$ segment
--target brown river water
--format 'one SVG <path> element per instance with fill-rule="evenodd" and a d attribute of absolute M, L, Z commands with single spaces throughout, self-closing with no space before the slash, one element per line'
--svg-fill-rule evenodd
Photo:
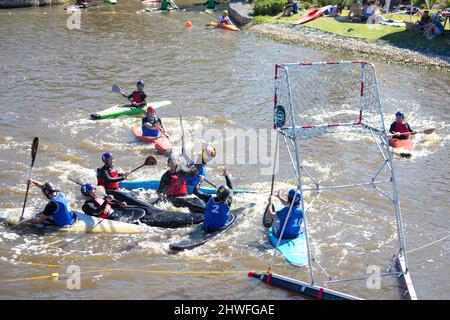
<path fill-rule="evenodd" d="M 158 110 L 178 152 L 181 134 L 178 117 L 182 114 L 186 133 L 200 127 L 207 129 L 271 129 L 272 121 L 274 64 L 285 62 L 354 59 L 358 58 L 276 43 L 244 33 L 212 29 L 204 25 L 217 18 L 200 12 L 201 6 L 188 11 L 149 15 L 138 1 L 129 0 L 112 7 L 102 3 L 81 13 L 81 30 L 69 30 L 65 24 L 68 17 L 62 6 L 0 10 L 0 208 L 10 208 L 22 206 L 30 160 L 30 147 L 33 137 L 39 136 L 40 145 L 32 176 L 40 180 L 50 180 L 67 194 L 74 208 L 80 208 L 82 203 L 79 187 L 67 178 L 75 177 L 94 182 L 96 168 L 101 166 L 101 153 L 109 151 L 115 153 L 117 165 L 126 170 L 139 166 L 147 154 L 155 154 L 153 147 L 136 142 L 130 128 L 139 119 L 128 117 L 98 121 L 91 121 L 88 114 L 125 101 L 110 90 L 115 82 L 128 92 L 134 88 L 136 80 L 143 78 L 150 101 L 170 100 L 173 104 Z M 235 187 L 256 190 L 256 194 L 241 195 L 235 198 L 236 206 L 256 203 L 236 227 L 222 237 L 190 251 L 174 254 L 167 247 L 190 230 L 152 228 L 144 235 L 86 234 L 41 234 L 35 231 L 20 231 L 0 224 L 0 299 L 270 299 L 304 299 L 296 294 L 272 287 L 247 277 L 248 270 L 266 270 L 274 250 L 267 240 L 261 219 L 270 189 L 270 175 L 260 173 L 261 163 L 228 164 Z M 388 126 L 398 108 L 404 111 L 413 129 L 437 128 L 435 134 L 417 136 L 417 146 L 412 159 L 394 158 L 404 222 L 407 249 L 412 250 L 448 236 L 450 230 L 448 181 L 450 177 L 449 164 L 450 74 L 375 62 L 382 100 Z M 370 189 L 351 189 L 334 193 L 324 193 L 309 210 L 309 221 L 312 255 L 333 278 L 348 278 L 366 275 L 367 266 L 378 265 L 383 273 L 398 246 L 395 217 L 388 203 Z M 317 176 L 335 183 L 347 183 L 353 178 L 366 177 L 377 156 L 374 144 L 366 138 L 347 135 L 323 137 L 301 143 L 307 153 L 305 166 Z M 422 299 L 447 299 L 450 288 L 449 238 L 409 253 L 409 266 L 418 297 Z M 382 278 L 381 289 L 367 289 L 365 280 L 328 285 L 333 289 L 343 291 L 367 299 L 400 299 L 396 278 Z M 63 277 L 58 280 L 23 280 L 27 277 L 45 276 L 57 271 L 61 276 L 71 264 L 81 268 L 81 290 L 69 290 Z M 294 183 L 292 169 L 285 149 L 281 147 L 280 168 L 274 188 L 286 191 Z M 289 265 L 277 254 L 273 268 L 277 273 L 308 281 L 308 270 Z M 158 178 L 165 171 L 165 157 L 157 155 L 158 165 L 133 173 L 132 178 Z M 32 188 L 27 200 L 30 206 L 43 207 L 46 201 L 38 189 Z M 220 170 L 214 164 L 207 175 L 215 183 L 221 183 Z M 328 278 L 315 267 L 316 282 L 324 283 Z M 145 200 L 153 196 L 153 191 L 138 191 L 138 196 Z M 56 269 L 30 263 L 62 265 Z M 184 28 L 187 20 L 192 22 L 193 28 Z"/>

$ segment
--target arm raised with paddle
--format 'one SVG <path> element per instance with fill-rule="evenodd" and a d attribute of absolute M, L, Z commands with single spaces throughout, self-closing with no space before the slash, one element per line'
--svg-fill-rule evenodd
<path fill-rule="evenodd" d="M 144 83 L 141 79 L 136 83 L 137 89 L 137 90 L 133 92 L 129 95 L 125 94 L 117 84 L 116 86 L 116 84 L 112 86 L 112 92 L 118 93 L 122 95 L 122 96 L 130 101 L 132 106 L 138 108 L 142 108 L 146 106 L 146 100 L 147 96 L 144 91 Z"/>

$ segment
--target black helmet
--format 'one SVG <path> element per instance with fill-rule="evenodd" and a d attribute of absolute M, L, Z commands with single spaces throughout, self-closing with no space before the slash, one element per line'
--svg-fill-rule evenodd
<path fill-rule="evenodd" d="M 217 190 L 217 197 L 220 201 L 224 201 L 231 196 L 231 191 L 227 186 L 223 185 L 221 185 Z"/>
<path fill-rule="evenodd" d="M 43 186 L 42 187 L 42 191 L 45 193 L 49 193 L 58 192 L 59 190 L 55 188 L 53 184 L 50 182 L 45 182 Z"/>

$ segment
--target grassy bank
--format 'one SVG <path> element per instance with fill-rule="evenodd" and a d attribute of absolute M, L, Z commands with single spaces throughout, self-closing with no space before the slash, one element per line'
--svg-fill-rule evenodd
<path fill-rule="evenodd" d="M 339 21 L 333 18 L 321 17 L 304 25 L 306 27 L 314 28 L 348 37 L 361 38 L 370 42 L 382 40 L 392 45 L 412 47 L 426 47 L 434 49 L 450 49 L 450 32 L 446 31 L 443 35 L 435 38 L 431 40 L 427 40 L 420 32 L 407 30 L 405 27 L 394 27 L 382 25 L 369 25 L 365 23 L 355 23 Z M 259 16 L 255 17 L 254 23 L 276 23 L 280 22 L 289 23 L 296 23 L 299 18 L 309 12 L 309 10 L 304 10 L 294 16 L 279 19 L 269 16 Z M 387 18 L 409 22 L 410 16 L 398 14 L 389 14 L 383 16 Z M 421 18 L 413 16 L 412 21 L 413 23 Z M 347 16 L 348 11 L 343 9 L 342 16 Z M 448 21 L 445 30 L 450 30 L 450 24 Z"/>

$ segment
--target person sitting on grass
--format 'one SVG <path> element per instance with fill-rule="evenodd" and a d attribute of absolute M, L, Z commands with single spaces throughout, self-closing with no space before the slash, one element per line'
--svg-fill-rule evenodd
<path fill-rule="evenodd" d="M 368 6 L 365 11 L 365 16 L 367 19 L 368 23 L 374 24 L 376 21 L 379 14 L 379 8 L 376 3 L 376 2 L 372 0 L 367 3 Z"/>
<path fill-rule="evenodd" d="M 282 11 L 279 15 L 276 16 L 277 19 L 279 19 L 283 17 L 289 17 L 293 15 L 298 13 L 299 9 L 297 2 L 293 0 L 288 0 L 288 1 L 285 5 Z"/>
<path fill-rule="evenodd" d="M 415 30 L 425 30 L 425 28 L 428 24 L 432 22 L 431 18 L 429 14 L 429 11 L 424 11 L 424 12 L 420 20 L 421 21 L 416 22 L 414 28 L 415 26 Z"/>
<path fill-rule="evenodd" d="M 337 5 L 333 5 L 332 8 L 324 12 L 324 15 L 328 17 L 336 17 L 340 15 L 342 10 L 341 5 L 339 4 Z"/>
<path fill-rule="evenodd" d="M 359 0 L 353 0 L 353 4 L 349 11 L 348 18 L 351 22 L 360 22 L 363 16 L 363 8 L 359 2 L 357 1 Z"/>
<path fill-rule="evenodd" d="M 443 34 L 444 30 L 444 26 L 442 24 L 438 15 L 435 14 L 431 16 L 431 22 L 425 26 L 424 36 L 429 40 L 433 39 L 435 36 L 439 36 Z"/>

